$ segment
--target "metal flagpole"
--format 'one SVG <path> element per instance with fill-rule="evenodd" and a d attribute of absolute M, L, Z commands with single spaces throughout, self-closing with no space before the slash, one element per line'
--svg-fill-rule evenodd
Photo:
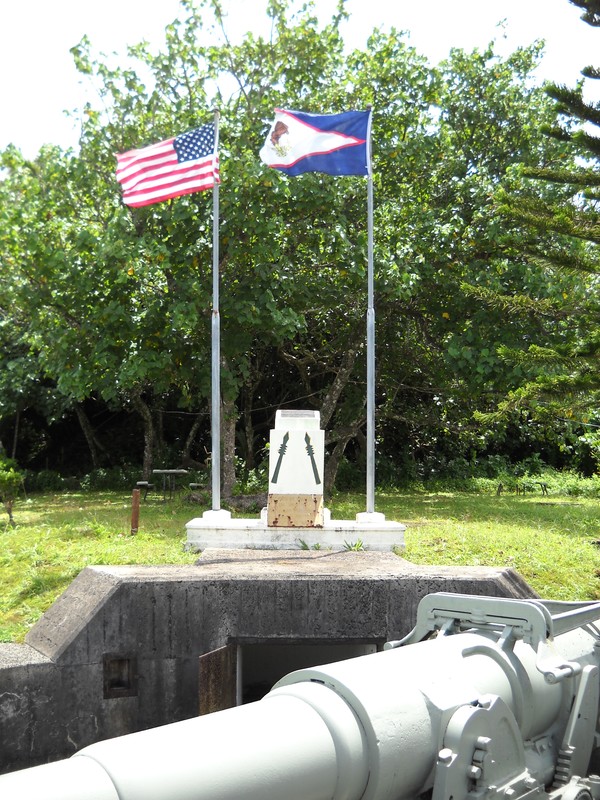
<path fill-rule="evenodd" d="M 220 510 L 220 464 L 221 460 L 220 435 L 220 406 L 221 402 L 220 387 L 220 327 L 219 304 L 219 182 L 215 178 L 213 186 L 213 290 L 211 336 L 211 428 L 212 450 L 211 457 L 212 479 L 212 510 Z M 218 154 L 219 134 L 219 111 L 214 109 L 214 127 L 215 133 L 214 156 L 215 162 Z"/>
<path fill-rule="evenodd" d="M 368 168 L 367 190 L 368 222 L 368 296 L 367 319 L 367 465 L 366 488 L 366 511 L 369 515 L 374 513 L 375 505 L 374 497 L 375 493 L 375 320 L 374 297 L 373 236 L 373 184 L 371 146 L 371 127 L 369 123 L 369 132 L 367 146 Z"/>

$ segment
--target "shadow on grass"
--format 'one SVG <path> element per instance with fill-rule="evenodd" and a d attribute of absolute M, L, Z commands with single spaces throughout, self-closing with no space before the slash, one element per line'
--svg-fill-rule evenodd
<path fill-rule="evenodd" d="M 45 566 L 27 578 L 21 590 L 15 594 L 15 601 L 9 605 L 15 607 L 32 598 L 36 598 L 37 603 L 43 602 L 44 596 L 50 596 L 50 602 L 75 579 L 81 570 L 77 568 L 66 570 L 56 567 L 51 567 Z"/>

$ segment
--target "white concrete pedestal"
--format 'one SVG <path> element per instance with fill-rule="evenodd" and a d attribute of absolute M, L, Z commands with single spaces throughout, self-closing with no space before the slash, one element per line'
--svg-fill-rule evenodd
<path fill-rule="evenodd" d="M 322 528 L 310 527 L 271 527 L 267 525 L 267 509 L 265 508 L 258 519 L 233 519 L 227 511 L 209 511 L 187 523 L 187 550 L 202 551 L 208 547 L 232 549 L 322 549 L 327 550 L 360 549 L 378 551 L 389 551 L 395 548 L 404 549 L 404 524 L 386 521 L 385 516 L 379 513 L 359 513 L 356 520 L 332 520 L 329 509 L 324 509 L 324 523 Z"/>

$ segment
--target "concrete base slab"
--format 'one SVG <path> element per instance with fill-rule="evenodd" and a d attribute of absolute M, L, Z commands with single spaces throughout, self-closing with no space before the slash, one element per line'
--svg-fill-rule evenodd
<path fill-rule="evenodd" d="M 386 520 L 384 515 L 379 513 L 358 514 L 356 520 L 332 520 L 329 509 L 323 509 L 323 527 L 276 527 L 267 525 L 267 509 L 263 509 L 260 519 L 225 519 L 205 514 L 201 517 L 195 518 L 186 524 L 188 550 L 202 551 L 207 548 L 240 549 L 294 550 L 301 549 L 390 551 L 394 549 L 404 550 L 404 537 L 405 526 L 400 523 Z"/>

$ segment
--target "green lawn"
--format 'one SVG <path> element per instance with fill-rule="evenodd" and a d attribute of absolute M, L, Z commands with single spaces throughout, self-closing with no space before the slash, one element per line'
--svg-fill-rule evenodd
<path fill-rule="evenodd" d="M 199 556 L 184 551 L 185 523 L 196 514 L 194 507 L 180 501 L 163 503 L 151 498 L 141 506 L 140 529 L 137 535 L 131 536 L 131 497 L 124 494 L 103 492 L 99 493 L 74 493 L 36 495 L 15 505 L 14 514 L 17 528 L 2 528 L 2 549 L 0 553 L 0 566 L 3 587 L 0 599 L 0 641 L 21 641 L 28 629 L 85 566 L 95 564 L 129 564 L 192 563 Z"/>
<path fill-rule="evenodd" d="M 600 500 L 592 499 L 534 495 L 521 496 L 446 492 L 377 493 L 376 504 L 388 519 L 407 523 L 405 558 L 415 563 L 434 565 L 467 565 L 510 566 L 516 569 L 542 597 L 561 599 L 600 599 Z M 165 503 L 155 496 L 141 505 L 139 534 L 130 536 L 131 498 L 123 492 L 39 494 L 15 504 L 16 528 L 11 528 L 0 517 L 2 594 L 0 598 L 0 641 L 21 641 L 29 628 L 87 564 L 128 564 L 193 563 L 199 556 L 185 551 L 185 523 L 203 510 L 181 498 Z M 365 507 L 363 496 L 338 494 L 327 504 L 335 519 L 351 518 Z"/>
<path fill-rule="evenodd" d="M 521 496 L 495 496 L 460 493 L 437 493 L 433 494 L 384 495 L 379 497 L 378 509 L 391 519 L 399 519 L 407 524 L 405 558 L 415 563 L 432 565 L 509 566 L 517 570 L 541 597 L 558 600 L 600 599 L 600 501 L 596 499 L 533 495 Z"/>

